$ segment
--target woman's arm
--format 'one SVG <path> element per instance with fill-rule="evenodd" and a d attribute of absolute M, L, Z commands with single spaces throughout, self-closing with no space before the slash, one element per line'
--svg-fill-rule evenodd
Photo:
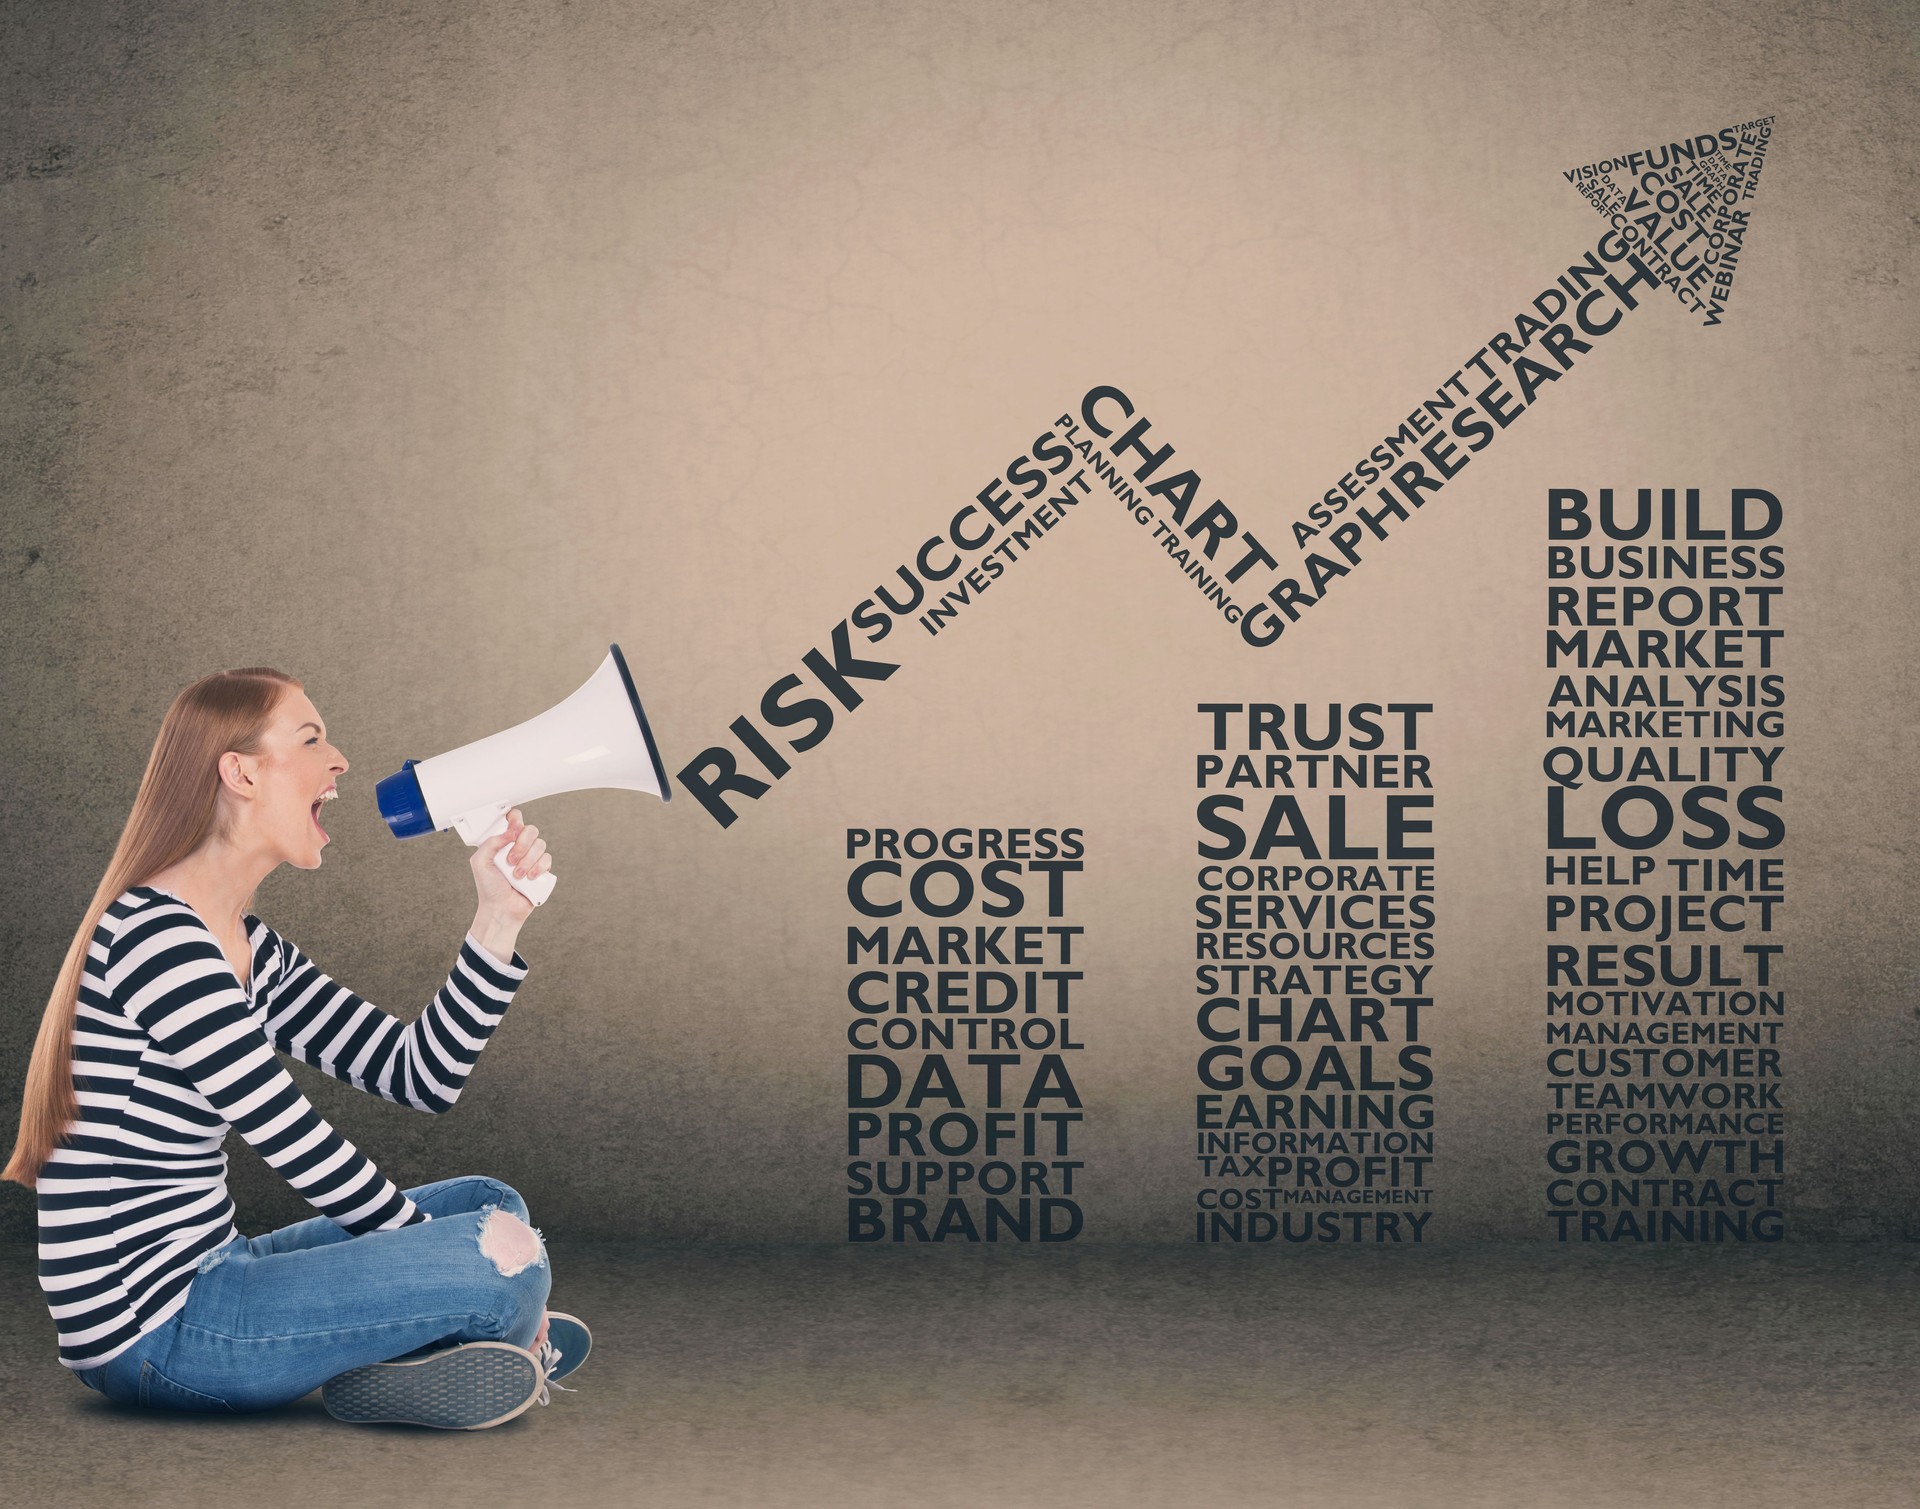
<path fill-rule="evenodd" d="M 485 945 L 479 920 L 462 945 L 445 983 L 418 1018 L 408 1025 L 332 980 L 291 943 L 268 930 L 269 946 L 279 949 L 281 966 L 264 1000 L 268 1038 L 275 1047 L 336 1078 L 395 1103 L 434 1113 L 450 1110 L 487 1041 L 503 1017 L 528 967 L 507 942 L 505 962 Z"/>
<path fill-rule="evenodd" d="M 221 948 L 198 915 L 182 903 L 166 899 L 129 915 L 110 948 L 106 977 L 111 996 L 212 1107 L 317 1210 L 353 1234 L 403 1227 L 428 1218 L 355 1147 L 326 1122 L 298 1089 L 261 1032 Z"/>
<path fill-rule="evenodd" d="M 545 842 L 516 809 L 508 813 L 506 830 L 476 848 L 470 857 L 478 899 L 475 919 L 445 984 L 417 1020 L 407 1025 L 331 980 L 291 944 L 265 929 L 272 946 L 281 950 L 281 967 L 264 1002 L 268 1035 L 274 1046 L 336 1078 L 391 1101 L 435 1114 L 451 1109 L 486 1042 L 502 1018 L 528 968 L 514 949 L 519 929 L 533 909 L 530 901 L 510 886 L 493 861 L 505 850 L 519 875 L 542 874 L 552 866 Z"/>

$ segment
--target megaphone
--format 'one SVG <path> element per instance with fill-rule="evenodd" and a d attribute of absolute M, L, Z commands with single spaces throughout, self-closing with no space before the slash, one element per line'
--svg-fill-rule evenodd
<path fill-rule="evenodd" d="M 377 783 L 379 811 L 396 837 L 407 838 L 452 828 L 472 847 L 504 831 L 508 809 L 546 795 L 594 787 L 642 791 L 670 801 L 672 791 L 622 651 L 616 643 L 591 678 L 565 700 L 530 720 L 429 759 L 405 761 L 401 770 Z M 513 876 L 504 847 L 494 861 L 512 886 L 538 906 L 551 894 L 556 878 L 551 872 L 523 880 Z"/>

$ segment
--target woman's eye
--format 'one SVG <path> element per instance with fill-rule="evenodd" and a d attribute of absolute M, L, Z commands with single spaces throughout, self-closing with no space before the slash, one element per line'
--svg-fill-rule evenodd
<path fill-rule="evenodd" d="M 310 738 L 306 742 L 307 744 L 312 745 L 318 743 L 318 735 Z"/>

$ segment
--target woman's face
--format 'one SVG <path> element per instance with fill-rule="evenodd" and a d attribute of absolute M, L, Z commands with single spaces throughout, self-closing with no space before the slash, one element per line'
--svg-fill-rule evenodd
<path fill-rule="evenodd" d="M 336 797 L 335 780 L 349 768 L 346 760 L 328 740 L 320 715 L 304 692 L 290 687 L 280 700 L 255 756 L 238 756 L 242 771 L 251 777 L 253 795 L 248 811 L 254 841 L 268 847 L 279 861 L 305 869 L 319 868 L 322 849 L 330 840 L 318 821 L 323 802 Z"/>

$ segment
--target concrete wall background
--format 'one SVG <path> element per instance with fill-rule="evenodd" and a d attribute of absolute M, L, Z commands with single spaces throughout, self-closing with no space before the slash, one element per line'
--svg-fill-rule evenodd
<path fill-rule="evenodd" d="M 1425 699 L 1440 707 L 1443 1236 L 1539 1235 L 1540 499 L 1552 484 L 1769 486 L 1790 504 L 1791 1202 L 1799 1235 L 1891 1238 L 1920 1232 L 1914 1108 L 1911 612 L 1913 15 L 1901 5 L 1751 6 L 547 5 L 306 0 L 281 6 L 31 5 L 0 18 L 7 83 L 0 135 L 0 677 L 0 835 L 0 1100 L 13 1104 L 48 982 L 118 832 L 161 714 L 178 687 L 215 667 L 267 662 L 299 674 L 352 762 L 324 869 L 269 881 L 262 914 L 372 1000 L 411 1013 L 438 983 L 472 906 L 455 839 L 392 843 L 371 803 L 377 777 L 551 704 L 621 641 L 677 769 L 1093 381 L 1126 384 L 1248 517 L 1284 520 L 1599 230 L 1560 172 L 1600 155 L 1773 112 L 1780 121 L 1730 324 L 1702 334 L 1664 310 L 1624 335 L 1275 651 L 1245 650 L 1111 514 L 1089 508 L 940 640 L 903 646 L 904 669 L 729 832 L 686 801 L 560 796 L 538 809 L 566 884 L 521 939 L 535 972 L 452 1119 L 415 1118 L 300 1071 L 315 1101 L 402 1183 L 485 1169 L 525 1188 L 547 1229 L 585 1237 L 834 1240 L 839 1234 L 845 826 L 1076 823 L 1089 831 L 1088 1213 L 1103 1238 L 1180 1240 L 1188 1206 L 1190 791 L 1195 699 Z M 250 1230 L 306 1213 L 234 1138 L 234 1185 Z M 31 1233 L 31 1197 L 7 1187 L 0 1231 Z"/>

